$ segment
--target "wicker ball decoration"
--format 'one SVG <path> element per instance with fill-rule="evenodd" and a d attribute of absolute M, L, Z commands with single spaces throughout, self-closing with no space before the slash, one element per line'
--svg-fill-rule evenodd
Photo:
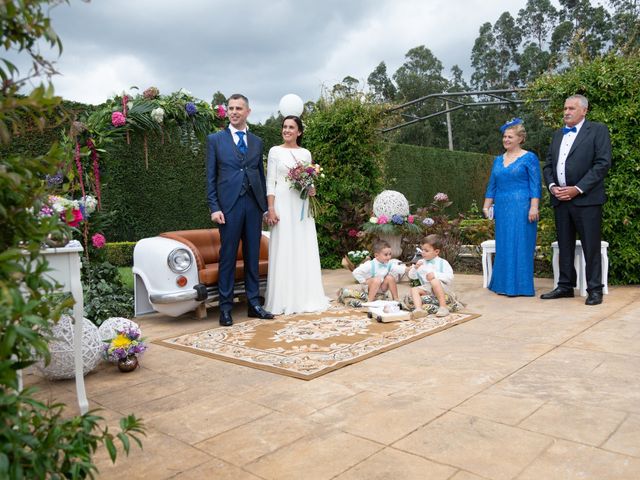
<path fill-rule="evenodd" d="M 117 330 L 133 327 L 134 328 L 139 328 L 138 324 L 129 319 L 122 317 L 111 317 L 104 321 L 98 328 L 99 335 L 102 341 L 106 341 L 115 338 L 117 334 Z"/>
<path fill-rule="evenodd" d="M 36 366 L 43 376 L 51 380 L 74 378 L 75 374 L 73 330 L 74 326 L 72 319 L 69 315 L 62 315 L 57 324 L 53 327 L 52 332 L 55 339 L 48 344 L 52 359 L 46 367 L 43 360 L 37 361 Z M 98 333 L 98 329 L 89 319 L 83 318 L 83 335 L 82 344 L 83 374 L 85 375 L 95 369 L 102 358 L 102 342 Z"/>
<path fill-rule="evenodd" d="M 376 196 L 373 205 L 373 212 L 376 217 L 384 215 L 390 218 L 394 215 L 399 215 L 404 217 L 409 215 L 410 212 L 409 207 L 409 203 L 405 196 L 400 192 L 389 190 L 385 190 Z"/>

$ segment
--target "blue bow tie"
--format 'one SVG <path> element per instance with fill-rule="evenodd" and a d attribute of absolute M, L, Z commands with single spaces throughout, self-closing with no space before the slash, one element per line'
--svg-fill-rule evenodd
<path fill-rule="evenodd" d="M 577 128 L 575 126 L 570 128 L 568 127 L 563 127 L 562 132 L 563 130 L 563 135 L 566 135 L 567 133 L 572 132 L 576 133 L 577 132 Z"/>

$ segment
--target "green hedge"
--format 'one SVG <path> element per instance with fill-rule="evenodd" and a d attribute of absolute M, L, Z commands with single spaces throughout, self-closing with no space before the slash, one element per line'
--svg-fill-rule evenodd
<path fill-rule="evenodd" d="M 105 246 L 105 257 L 108 262 L 117 267 L 131 267 L 133 264 L 133 253 L 136 242 L 108 242 Z"/>
<path fill-rule="evenodd" d="M 165 131 L 164 139 L 151 134 L 146 140 L 148 152 L 148 166 L 145 160 L 144 137 L 133 135 L 129 144 L 124 141 L 112 144 L 103 164 L 102 177 L 103 206 L 110 212 L 115 212 L 115 220 L 104 230 L 108 241 L 135 241 L 167 231 L 186 229 L 208 228 L 212 226 L 206 199 L 206 154 L 204 146 L 196 141 L 197 148 L 190 148 L 183 145 L 180 130 Z"/>
<path fill-rule="evenodd" d="M 412 211 L 416 208 L 428 205 L 433 201 L 433 196 L 439 192 L 446 193 L 453 203 L 449 209 L 450 214 L 467 212 L 475 201 L 478 206 L 482 204 L 494 157 L 484 154 L 444 150 L 435 148 L 400 144 L 390 144 L 386 159 L 386 188 L 403 193 L 414 207 Z"/>

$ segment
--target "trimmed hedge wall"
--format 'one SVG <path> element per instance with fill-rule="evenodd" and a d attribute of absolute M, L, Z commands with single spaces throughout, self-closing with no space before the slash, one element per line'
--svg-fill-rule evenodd
<path fill-rule="evenodd" d="M 108 241 L 135 241 L 167 231 L 186 229 L 209 228 L 213 226 L 206 200 L 206 154 L 204 146 L 193 148 L 185 147 L 180 141 L 180 131 L 165 131 L 164 140 L 157 136 L 147 136 L 148 168 L 145 164 L 144 137 L 132 135 L 130 144 L 119 142 L 110 145 L 108 158 L 102 164 L 102 187 L 104 207 L 109 212 L 116 212 L 114 221 L 105 230 Z"/>
<path fill-rule="evenodd" d="M 439 192 L 446 193 L 453 203 L 449 208 L 449 214 L 468 212 L 474 200 L 480 207 L 483 201 L 486 187 L 490 174 L 494 157 L 490 155 L 400 144 L 390 144 L 387 156 L 387 171 L 386 188 L 402 192 L 413 206 L 411 210 L 431 204 L 434 195 Z"/>
<path fill-rule="evenodd" d="M 105 245 L 105 257 L 108 262 L 117 267 L 129 267 L 133 266 L 133 253 L 136 243 L 137 242 L 110 242 Z"/>

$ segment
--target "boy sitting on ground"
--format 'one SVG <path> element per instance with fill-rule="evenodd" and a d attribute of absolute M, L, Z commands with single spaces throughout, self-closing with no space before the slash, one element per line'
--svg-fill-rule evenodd
<path fill-rule="evenodd" d="M 353 275 L 358 282 L 362 285 L 366 285 L 368 293 L 367 297 L 369 302 L 373 301 L 378 293 L 383 293 L 390 292 L 393 300 L 399 301 L 397 283 L 404 274 L 407 266 L 392 258 L 391 248 L 388 242 L 382 240 L 378 240 L 373 244 L 374 259 L 363 263 L 353 271 Z"/>
<path fill-rule="evenodd" d="M 439 256 L 442 246 L 442 240 L 438 235 L 432 234 L 426 237 L 421 243 L 421 247 L 422 259 L 410 268 L 408 275 L 410 279 L 418 279 L 421 285 L 411 288 L 411 297 L 413 301 L 414 309 L 413 317 L 426 316 L 429 312 L 422 310 L 422 295 L 431 293 L 433 292 L 438 301 L 439 307 L 436 313 L 437 318 L 447 316 L 450 312 L 447 306 L 446 297 L 450 290 L 454 275 L 451 265 L 444 259 Z"/>

